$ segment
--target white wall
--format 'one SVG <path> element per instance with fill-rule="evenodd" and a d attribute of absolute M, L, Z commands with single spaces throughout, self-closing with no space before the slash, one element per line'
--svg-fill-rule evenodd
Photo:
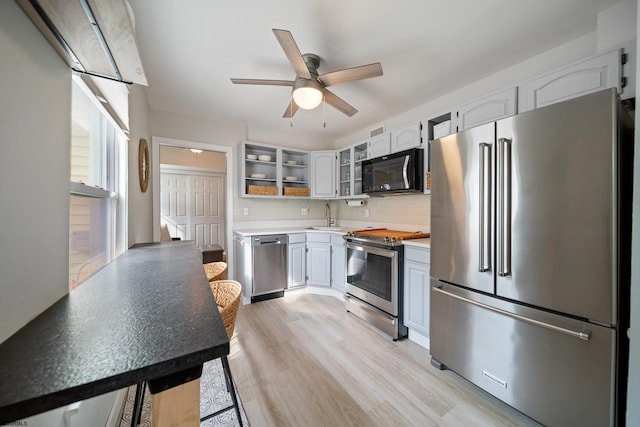
<path fill-rule="evenodd" d="M 193 153 L 190 149 L 181 147 L 176 147 L 165 145 L 160 145 L 160 163 L 169 165 L 182 166 L 192 168 L 201 168 L 212 169 L 218 171 L 225 171 L 226 167 L 226 154 L 220 152 L 203 150 L 199 153 Z"/>
<path fill-rule="evenodd" d="M 2 205 L 0 218 L 0 343 L 33 318 L 68 292 L 68 225 L 71 101 L 71 71 L 14 1 L 2 1 L 0 5 L 0 95 L 0 142 L 2 149 L 0 160 L 0 198 Z"/>
<path fill-rule="evenodd" d="M 144 89 L 140 86 L 130 85 L 129 111 L 130 133 L 129 132 L 128 155 L 129 159 L 128 172 L 128 247 L 136 243 L 153 242 L 152 225 L 152 184 L 150 180 L 147 192 L 143 193 L 140 188 L 138 176 L 138 150 L 140 138 L 146 138 L 151 151 L 151 134 L 149 130 L 149 107 Z"/>

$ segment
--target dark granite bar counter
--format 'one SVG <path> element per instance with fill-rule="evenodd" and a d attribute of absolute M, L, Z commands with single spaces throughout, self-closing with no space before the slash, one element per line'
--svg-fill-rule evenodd
<path fill-rule="evenodd" d="M 200 367 L 204 362 L 229 354 L 229 342 L 201 263 L 200 252 L 192 242 L 169 242 L 132 248 L 49 308 L 0 345 L 0 424 L 7 423 L 75 402 L 150 380 L 162 383 L 164 378 L 172 378 L 174 374 Z"/>

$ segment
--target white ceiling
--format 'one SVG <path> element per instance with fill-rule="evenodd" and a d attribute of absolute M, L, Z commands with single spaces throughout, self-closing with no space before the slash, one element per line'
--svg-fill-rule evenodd
<path fill-rule="evenodd" d="M 293 80 L 295 75 L 271 29 L 276 28 L 290 30 L 301 52 L 318 54 L 321 59 L 319 74 L 380 61 L 385 75 L 380 77 L 333 86 L 332 91 L 360 111 L 350 118 L 329 107 L 297 111 L 293 121 L 294 128 L 311 134 L 336 139 L 374 125 L 522 60 L 596 29 L 597 13 L 616 4 L 619 0 L 247 0 L 130 0 L 135 16 L 138 43 L 149 84 L 146 90 L 151 108 L 215 121 L 286 130 L 290 128 L 290 120 L 281 118 L 290 99 L 290 87 L 235 85 L 230 82 L 230 77 Z"/>

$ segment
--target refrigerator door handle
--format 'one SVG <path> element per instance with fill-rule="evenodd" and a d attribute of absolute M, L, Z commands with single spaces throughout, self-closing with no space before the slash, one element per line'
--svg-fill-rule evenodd
<path fill-rule="evenodd" d="M 585 341 L 589 341 L 591 337 L 591 331 L 587 329 L 584 329 L 580 331 L 569 329 L 546 322 L 524 316 L 482 303 L 456 294 L 443 289 L 442 285 L 432 287 L 432 291 L 440 293 L 449 297 L 457 299 L 466 303 L 472 304 L 485 309 L 496 312 L 509 317 L 528 323 L 568 335 Z"/>
<path fill-rule="evenodd" d="M 498 226 L 498 276 L 503 277 L 511 275 L 511 140 L 501 137 L 498 141 L 498 158 L 497 162 L 498 196 L 497 208 Z"/>
<path fill-rule="evenodd" d="M 490 271 L 490 262 L 491 264 L 490 253 L 489 236 L 491 236 L 490 222 L 491 178 L 489 174 L 491 170 L 491 148 L 490 144 L 484 142 L 479 144 L 479 235 L 479 264 L 478 268 L 479 272 L 485 272 Z"/>

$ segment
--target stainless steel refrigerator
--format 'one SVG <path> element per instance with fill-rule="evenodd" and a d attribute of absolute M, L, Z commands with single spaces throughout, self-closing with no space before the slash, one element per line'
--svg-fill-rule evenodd
<path fill-rule="evenodd" d="M 521 114 L 433 141 L 431 145 L 431 265 L 430 348 L 433 365 L 450 369 L 539 422 L 549 426 L 623 426 L 627 370 L 629 301 L 633 124 L 619 103 L 613 88 Z"/>

